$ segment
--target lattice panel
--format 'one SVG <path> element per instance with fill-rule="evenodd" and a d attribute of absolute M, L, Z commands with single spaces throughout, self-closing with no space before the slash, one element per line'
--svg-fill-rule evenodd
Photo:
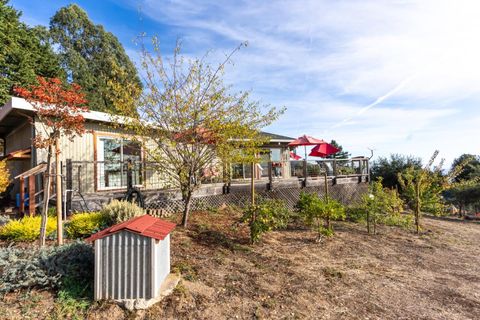
<path fill-rule="evenodd" d="M 192 210 L 205 210 L 211 208 L 217 208 L 223 205 L 234 205 L 242 207 L 246 205 L 250 202 L 250 193 L 247 191 L 237 191 L 233 193 L 200 197 L 192 199 Z M 281 199 L 285 201 L 290 209 L 293 209 L 299 198 L 301 192 L 316 193 L 323 197 L 325 191 L 323 187 L 308 187 L 304 188 L 279 188 L 274 190 L 257 192 L 256 196 L 259 198 L 261 197 L 275 199 Z M 333 198 L 346 205 L 351 204 L 359 200 L 362 195 L 368 190 L 368 185 L 364 183 L 353 184 L 341 184 L 329 186 L 329 195 Z M 147 212 L 157 216 L 163 216 L 173 214 L 183 210 L 183 201 L 175 199 L 156 199 L 152 201 L 147 201 Z"/>

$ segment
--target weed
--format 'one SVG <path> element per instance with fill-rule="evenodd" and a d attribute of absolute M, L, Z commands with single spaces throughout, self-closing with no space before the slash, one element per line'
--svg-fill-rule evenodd
<path fill-rule="evenodd" d="M 324 276 L 327 280 L 331 280 L 343 278 L 343 273 L 333 267 L 324 267 L 322 271 Z"/>
<path fill-rule="evenodd" d="M 192 281 L 192 282 L 197 280 L 198 278 L 197 270 L 196 268 L 185 261 L 175 264 L 172 268 L 172 272 L 179 274 L 181 274 L 185 280 Z"/>

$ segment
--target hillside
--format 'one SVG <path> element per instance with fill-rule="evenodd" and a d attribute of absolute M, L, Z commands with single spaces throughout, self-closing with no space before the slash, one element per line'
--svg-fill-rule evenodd
<path fill-rule="evenodd" d="M 480 319 L 480 276 L 477 269 L 480 264 L 479 250 L 480 224 L 456 220 L 424 219 L 424 233 L 419 236 L 407 231 L 392 227 L 382 227 L 376 236 L 367 235 L 363 226 L 346 222 L 336 223 L 336 237 L 316 242 L 313 232 L 303 229 L 293 229 L 267 234 L 259 245 L 249 246 L 245 228 L 235 224 L 235 213 L 203 213 L 193 215 L 191 230 L 176 229 L 172 237 L 172 268 L 182 273 L 184 279 L 172 296 L 146 311 L 130 314 L 113 304 L 103 303 L 92 306 L 88 312 L 90 319 L 161 319 L 303 319 L 307 318 L 324 319 Z M 52 306 L 47 302 L 52 300 L 48 292 L 33 292 L 25 299 L 18 299 L 19 295 L 8 294 L 0 304 L 0 318 L 52 318 Z"/>

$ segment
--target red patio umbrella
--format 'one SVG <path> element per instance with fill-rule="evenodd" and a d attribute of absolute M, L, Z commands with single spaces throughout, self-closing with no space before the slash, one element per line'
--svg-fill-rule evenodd
<path fill-rule="evenodd" d="M 317 139 L 313 137 L 305 135 L 302 136 L 289 143 L 288 146 L 292 146 L 295 147 L 300 146 L 304 146 L 305 156 L 305 160 L 307 159 L 306 146 L 314 145 L 318 145 L 323 143 L 327 143 L 327 142 L 321 139 Z"/>
<path fill-rule="evenodd" d="M 321 157 L 323 158 L 329 155 L 334 154 L 340 151 L 339 149 L 328 143 L 324 142 L 324 143 L 316 145 L 311 151 L 308 156 L 312 156 Z"/>
<path fill-rule="evenodd" d="M 290 153 L 290 158 L 296 160 L 302 159 L 300 158 L 302 157 L 298 155 L 292 151 Z"/>
<path fill-rule="evenodd" d="M 320 144 L 325 143 L 327 142 L 321 139 L 317 139 L 313 137 L 305 135 L 302 136 L 289 143 L 288 146 L 295 146 L 293 147 L 300 146 L 317 145 Z"/>

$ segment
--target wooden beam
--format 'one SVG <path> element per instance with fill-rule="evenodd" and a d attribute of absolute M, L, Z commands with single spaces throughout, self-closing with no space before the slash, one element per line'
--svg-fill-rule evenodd
<path fill-rule="evenodd" d="M 35 176 L 33 175 L 28 178 L 29 182 L 29 215 L 32 216 L 35 214 Z"/>
<path fill-rule="evenodd" d="M 24 189 L 25 187 L 24 178 L 20 178 L 20 212 L 23 216 L 25 209 L 25 198 Z"/>

